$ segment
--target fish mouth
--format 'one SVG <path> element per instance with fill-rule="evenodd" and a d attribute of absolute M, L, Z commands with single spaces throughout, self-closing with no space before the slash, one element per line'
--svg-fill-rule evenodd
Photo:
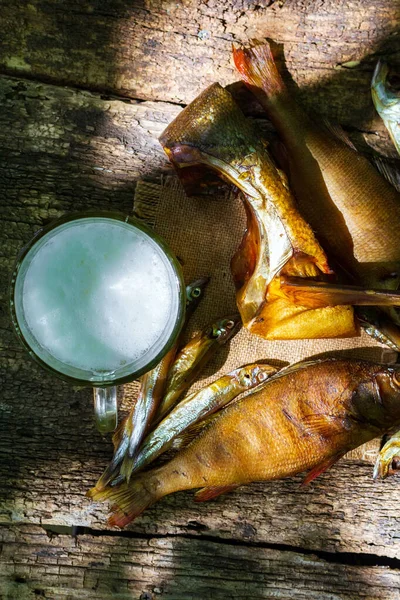
<path fill-rule="evenodd" d="M 241 317 L 239 313 L 236 313 L 227 317 L 218 323 L 215 329 L 213 327 L 213 335 L 217 340 L 220 345 L 231 339 L 238 332 L 242 325 Z"/>

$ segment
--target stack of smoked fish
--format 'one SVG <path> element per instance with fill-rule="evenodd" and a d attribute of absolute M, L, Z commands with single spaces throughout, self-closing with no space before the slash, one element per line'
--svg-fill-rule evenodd
<path fill-rule="evenodd" d="M 247 217 L 247 229 L 231 264 L 239 313 L 212 323 L 181 349 L 180 340 L 155 369 L 142 377 L 140 393 L 128 417 L 122 422 L 114 436 L 115 456 L 89 495 L 96 500 L 109 500 L 113 505 L 110 524 L 124 526 L 157 500 L 175 491 L 198 488 L 194 499 L 203 502 L 248 482 L 277 479 L 308 471 L 304 483 L 310 482 L 350 450 L 386 432 L 400 428 L 400 365 L 385 365 L 356 360 L 328 359 L 299 363 L 280 370 L 263 362 L 239 367 L 198 391 L 181 398 L 217 349 L 232 338 L 242 324 L 251 332 L 270 340 L 359 336 L 360 328 L 397 351 L 400 347 L 399 287 L 400 281 L 400 195 L 396 188 L 398 177 L 384 166 L 385 177 L 353 147 L 340 128 L 314 122 L 291 95 L 279 73 L 269 44 L 256 44 L 248 49 L 233 49 L 233 60 L 244 82 L 259 101 L 278 132 L 281 142 L 275 145 L 274 157 L 227 90 L 215 83 L 200 94 L 166 129 L 159 139 L 184 184 L 195 184 L 204 169 L 211 169 L 241 190 Z M 399 98 L 386 88 L 387 66 L 378 65 L 373 78 L 373 99 L 396 144 Z M 396 434 L 384 445 L 375 464 L 374 477 L 386 477 L 400 448 L 400 434 Z M 208 278 L 202 278 L 187 286 L 187 320 L 204 294 Z M 155 467 L 151 464 L 167 452 L 167 460 Z"/>

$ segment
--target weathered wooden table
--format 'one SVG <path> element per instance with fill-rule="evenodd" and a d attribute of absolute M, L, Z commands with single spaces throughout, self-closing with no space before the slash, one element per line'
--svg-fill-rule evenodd
<path fill-rule="evenodd" d="M 83 494 L 102 472 L 112 448 L 94 429 L 89 390 L 74 390 L 31 363 L 11 332 L 7 308 L 9 274 L 19 249 L 43 223 L 67 212 L 91 208 L 131 211 L 135 184 L 140 177 L 157 179 L 170 168 L 156 138 L 186 103 L 214 80 L 226 85 L 237 79 L 230 60 L 230 42 L 269 37 L 284 44 L 286 65 L 309 108 L 343 124 L 358 146 L 395 156 L 387 135 L 373 110 L 368 87 L 377 56 L 386 57 L 393 65 L 400 65 L 399 2 L 391 0 L 82 0 L 31 0 L 16 2 L 1 0 L 0 92 L 1 284 L 1 382 L 0 489 L 1 500 L 0 597 L 6 599 L 182 599 L 278 598 L 297 599 L 400 599 L 400 551 L 399 478 L 373 484 L 371 477 L 372 460 L 344 460 L 306 489 L 298 487 L 301 478 L 249 486 L 209 504 L 193 505 L 191 494 L 181 493 L 164 499 L 124 532 L 105 530 L 106 508 L 93 507 Z"/>

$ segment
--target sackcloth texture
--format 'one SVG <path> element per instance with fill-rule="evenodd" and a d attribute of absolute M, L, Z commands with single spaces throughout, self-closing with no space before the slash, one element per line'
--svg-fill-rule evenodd
<path fill-rule="evenodd" d="M 136 189 L 133 209 L 134 215 L 152 227 L 164 239 L 181 262 L 186 284 L 203 275 L 211 278 L 204 297 L 190 321 L 187 331 L 188 338 L 218 318 L 236 313 L 235 290 L 230 271 L 230 261 L 242 238 L 246 225 L 246 219 L 240 196 L 230 190 L 209 195 L 187 197 L 179 180 L 174 176 L 167 176 L 159 184 L 139 181 Z M 328 339 L 314 340 L 268 341 L 250 333 L 243 327 L 236 336 L 225 346 L 221 348 L 205 369 L 191 389 L 197 389 L 235 368 L 242 365 L 259 361 L 280 365 L 291 364 L 307 358 L 332 355 L 358 358 L 383 362 L 396 362 L 397 353 L 378 343 L 364 332 L 358 337 L 332 340 Z M 351 457 L 372 459 L 379 447 L 379 442 L 375 440 L 351 452 Z M 128 408 L 138 389 L 137 382 L 124 386 L 124 407 Z"/>

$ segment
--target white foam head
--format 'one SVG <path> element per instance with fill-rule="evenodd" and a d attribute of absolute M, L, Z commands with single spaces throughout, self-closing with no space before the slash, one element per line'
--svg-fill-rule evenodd
<path fill-rule="evenodd" d="M 152 238 L 143 231 L 126 222 L 105 217 L 89 217 L 70 221 L 46 233 L 29 251 L 23 261 L 16 280 L 14 297 L 17 320 L 27 342 L 38 356 L 57 371 L 76 378 L 91 380 L 120 378 L 138 370 L 156 356 L 174 331 L 180 310 L 180 283 L 171 262 Z"/>

